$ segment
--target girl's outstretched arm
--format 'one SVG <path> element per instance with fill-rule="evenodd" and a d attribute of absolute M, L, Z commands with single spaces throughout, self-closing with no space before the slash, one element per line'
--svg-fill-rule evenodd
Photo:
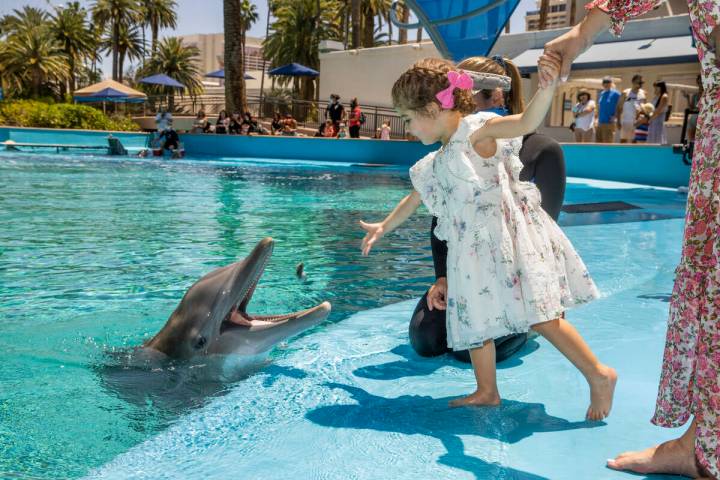
<path fill-rule="evenodd" d="M 368 255 L 374 244 L 387 233 L 389 233 L 399 226 L 416 211 L 422 201 L 417 191 L 414 191 L 401 200 L 392 212 L 380 223 L 366 223 L 360 220 L 360 226 L 367 232 L 362 241 L 361 247 L 363 256 Z"/>
<path fill-rule="evenodd" d="M 554 80 L 549 87 L 539 89 L 523 113 L 502 117 L 495 117 L 489 120 L 479 129 L 474 132 L 470 138 L 473 144 L 489 139 L 518 137 L 533 132 L 540 126 L 548 111 L 554 95 L 562 59 L 558 54 L 551 52 L 545 55 L 546 70 L 552 71 Z"/>

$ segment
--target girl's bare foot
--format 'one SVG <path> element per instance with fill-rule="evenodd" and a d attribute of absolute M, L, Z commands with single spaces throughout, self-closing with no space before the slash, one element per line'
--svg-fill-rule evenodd
<path fill-rule="evenodd" d="M 591 391 L 591 403 L 586 414 L 586 420 L 597 421 L 602 420 L 608 416 L 612 406 L 613 397 L 617 379 L 617 372 L 612 368 L 603 365 L 598 369 L 598 373 L 589 379 L 589 383 Z"/>
<path fill-rule="evenodd" d="M 639 452 L 624 452 L 614 459 L 608 460 L 607 467 L 618 470 L 628 470 L 642 474 L 659 473 L 681 475 L 697 479 L 701 474 L 696 461 L 693 445 L 679 439 L 675 439 Z"/>
<path fill-rule="evenodd" d="M 456 399 L 449 402 L 449 407 L 474 406 L 496 406 L 500 404 L 500 397 L 498 391 L 484 391 L 476 390 L 475 392 L 468 396 Z"/>

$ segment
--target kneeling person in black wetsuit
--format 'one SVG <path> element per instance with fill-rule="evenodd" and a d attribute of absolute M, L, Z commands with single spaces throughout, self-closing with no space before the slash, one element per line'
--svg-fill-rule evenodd
<path fill-rule="evenodd" d="M 433 218 L 431 228 L 431 242 L 436 282 L 421 299 L 414 312 L 409 327 L 409 336 L 412 347 L 420 356 L 437 356 L 448 352 L 445 319 L 445 303 L 447 291 L 446 273 L 447 269 L 447 244 L 433 235 L 438 219 Z M 524 109 L 520 72 L 510 60 L 497 56 L 492 58 L 472 57 L 461 62 L 458 67 L 472 76 L 474 81 L 473 92 L 478 111 L 490 111 L 503 115 L 521 113 Z M 566 172 L 563 152 L 557 141 L 542 134 L 534 133 L 524 136 L 519 158 L 524 165 L 519 178 L 524 181 L 534 181 L 541 193 L 541 207 L 556 221 L 563 203 L 566 181 Z M 501 361 L 513 355 L 527 342 L 528 333 L 520 333 L 495 339 L 496 361 Z M 453 356 L 465 362 L 470 362 L 468 351 L 452 352 Z"/>

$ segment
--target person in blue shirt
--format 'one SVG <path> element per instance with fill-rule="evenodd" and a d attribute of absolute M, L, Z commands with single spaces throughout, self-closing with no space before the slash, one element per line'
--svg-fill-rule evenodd
<path fill-rule="evenodd" d="M 621 95 L 619 91 L 613 88 L 613 82 L 612 78 L 608 76 L 603 78 L 603 89 L 598 98 L 598 125 L 596 133 L 596 143 L 614 143 L 614 137 L 616 129 L 617 119 L 617 104 Z"/>

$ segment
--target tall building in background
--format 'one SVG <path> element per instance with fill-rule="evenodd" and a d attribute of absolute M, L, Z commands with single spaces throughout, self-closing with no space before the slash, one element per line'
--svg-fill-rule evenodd
<path fill-rule="evenodd" d="M 200 55 L 197 63 L 202 72 L 210 72 L 223 68 L 224 58 L 224 33 L 218 33 L 216 34 L 199 34 L 180 36 L 185 44 L 194 45 L 200 50 Z M 246 37 L 245 58 L 245 67 L 247 71 L 257 71 L 263 69 L 263 63 L 267 61 L 264 59 L 262 45 L 263 39 L 255 37 Z"/>
<path fill-rule="evenodd" d="M 588 0 L 549 0 L 549 6 L 545 29 L 551 29 L 562 28 L 572 26 L 585 17 L 585 11 L 584 6 Z M 639 18 L 646 18 L 661 17 L 688 14 L 687 0 L 665 0 L 655 9 Z M 526 27 L 526 31 L 535 31 L 539 30 L 541 0 L 536 1 L 537 9 L 528 11 L 525 17 Z"/>

